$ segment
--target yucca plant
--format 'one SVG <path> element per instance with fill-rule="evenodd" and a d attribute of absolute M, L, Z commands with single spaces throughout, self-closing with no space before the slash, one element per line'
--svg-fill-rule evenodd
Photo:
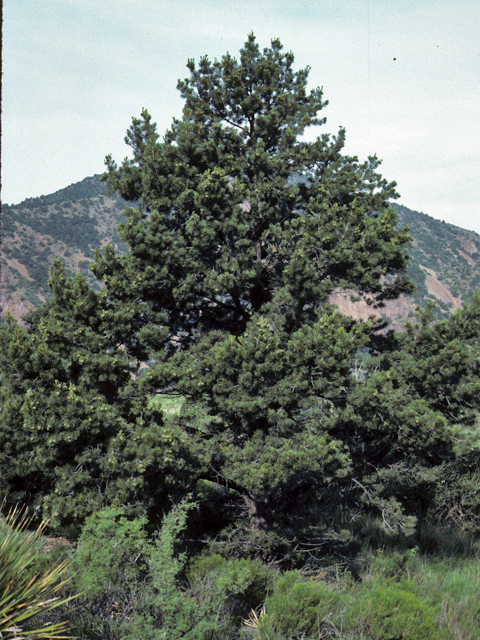
<path fill-rule="evenodd" d="M 66 575 L 69 565 L 67 561 L 57 564 L 50 569 L 38 570 L 38 560 L 44 546 L 42 535 L 48 523 L 44 520 L 34 532 L 26 530 L 31 523 L 25 512 L 16 508 L 10 511 L 5 518 L 0 515 L 0 640 L 9 640 L 58 639 L 71 637 L 65 634 L 68 630 L 65 622 L 52 622 L 46 614 L 77 597 L 61 597 L 59 594 L 68 581 Z"/>

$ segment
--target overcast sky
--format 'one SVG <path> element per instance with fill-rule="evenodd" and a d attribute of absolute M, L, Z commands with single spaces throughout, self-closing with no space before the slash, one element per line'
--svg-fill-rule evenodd
<path fill-rule="evenodd" d="M 50 193 L 104 170 L 104 158 L 109 152 L 119 162 L 129 153 L 123 137 L 132 119 L 146 106 L 162 134 L 181 113 L 182 102 L 176 89 L 177 79 L 187 77 L 186 61 L 207 54 L 211 60 L 228 52 L 235 56 L 252 30 L 262 48 L 269 45 L 272 38 L 280 38 L 286 50 L 294 52 L 298 69 L 310 65 L 310 87 L 322 86 L 329 105 L 323 112 L 328 122 L 318 131 L 335 133 L 341 125 L 347 130 L 347 152 L 363 158 L 375 154 L 383 160 L 381 172 L 389 180 L 396 180 L 403 205 L 480 233 L 480 0 L 3 0 L 2 201 L 10 204 Z"/>

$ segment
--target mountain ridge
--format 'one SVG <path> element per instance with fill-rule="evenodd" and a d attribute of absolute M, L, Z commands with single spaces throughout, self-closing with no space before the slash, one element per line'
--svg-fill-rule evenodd
<path fill-rule="evenodd" d="M 58 256 L 73 273 L 84 273 L 92 286 L 99 287 L 88 267 L 94 256 L 95 247 L 103 247 L 109 241 L 121 252 L 127 249 L 118 236 L 117 227 L 126 206 L 132 206 L 116 194 L 109 194 L 99 175 L 93 175 L 50 194 L 27 199 L 16 205 L 2 205 L 1 285 L 0 300 L 2 317 L 9 311 L 18 319 L 27 311 L 42 304 L 48 297 L 48 269 L 54 257 Z M 417 305 L 424 306 L 430 299 L 437 303 L 437 318 L 446 317 L 480 289 L 480 235 L 397 204 L 392 204 L 397 213 L 400 227 L 409 226 L 414 242 L 409 252 L 411 261 L 409 273 L 418 286 L 414 295 L 387 302 L 383 308 L 374 310 L 363 302 L 352 302 L 347 294 L 337 294 L 333 299 L 342 313 L 364 319 L 372 314 L 389 320 L 394 328 L 399 328 L 406 319 L 413 316 Z"/>

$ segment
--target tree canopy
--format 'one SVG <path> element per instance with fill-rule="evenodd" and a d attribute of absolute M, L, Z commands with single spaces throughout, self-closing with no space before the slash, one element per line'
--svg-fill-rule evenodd
<path fill-rule="evenodd" d="M 307 92 L 308 69 L 293 72 L 293 54 L 284 54 L 278 40 L 262 52 L 251 34 L 237 61 L 228 54 L 214 63 L 203 57 L 197 67 L 191 59 L 188 64 L 191 76 L 177 85 L 186 102 L 182 114 L 160 142 L 155 125 L 146 109 L 139 119 L 134 118 L 126 139 L 134 155 L 119 168 L 109 156 L 106 182 L 125 198 L 138 204 L 138 209 L 130 211 L 121 233 L 132 251 L 120 261 L 110 251 L 99 257 L 94 272 L 111 287 L 120 268 L 147 306 L 150 313 L 162 313 L 169 331 L 187 343 L 200 328 L 226 330 L 239 336 L 253 316 L 271 302 L 283 308 L 289 332 L 313 320 L 335 290 L 353 291 L 376 303 L 412 290 L 412 284 L 406 276 L 408 234 L 395 228 L 396 218 L 387 201 L 396 196 L 394 183 L 388 183 L 376 171 L 380 163 L 374 156 L 363 163 L 342 154 L 345 132 L 341 129 L 337 136 L 323 135 L 308 143 L 302 137 L 308 127 L 325 124 L 318 114 L 325 105 L 320 88 Z M 135 280 L 133 274 L 143 274 Z"/>

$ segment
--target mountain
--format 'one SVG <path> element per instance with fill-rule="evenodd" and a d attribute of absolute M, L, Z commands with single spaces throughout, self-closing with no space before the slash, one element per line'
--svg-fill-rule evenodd
<path fill-rule="evenodd" d="M 9 311 L 18 318 L 31 308 L 41 305 L 49 295 L 48 282 L 48 269 L 54 257 L 59 256 L 73 272 L 82 272 L 93 286 L 98 286 L 88 268 L 93 259 L 96 246 L 103 246 L 110 241 L 120 250 L 126 250 L 117 233 L 117 227 L 127 203 L 116 194 L 108 195 L 107 190 L 99 175 L 95 175 L 49 195 L 28 199 L 17 205 L 2 205 L 1 293 L 0 302 L 2 315 Z"/>
<path fill-rule="evenodd" d="M 436 219 L 426 214 L 411 210 L 402 205 L 392 204 L 393 208 L 397 211 L 399 227 L 408 226 L 414 243 L 409 251 L 411 263 L 408 273 L 416 283 L 417 289 L 413 296 L 403 296 L 399 300 L 387 302 L 383 308 L 374 313 L 389 320 L 394 328 L 399 328 L 405 320 L 414 316 L 417 305 L 423 307 L 430 301 L 436 302 L 436 312 L 437 318 L 447 317 L 480 290 L 480 235 Z M 353 303 L 345 296 L 338 296 L 335 300 L 343 313 L 366 319 L 373 311 L 364 303 Z"/>
<path fill-rule="evenodd" d="M 18 319 L 30 308 L 40 306 L 48 296 L 48 269 L 53 258 L 58 255 L 72 271 L 85 274 L 93 286 L 99 287 L 88 268 L 94 256 L 95 247 L 111 242 L 121 251 L 126 250 L 117 233 L 117 227 L 127 203 L 116 194 L 108 195 L 107 190 L 99 175 L 94 175 L 49 195 L 27 199 L 18 205 L 2 205 L 1 291 L 0 302 L 3 316 L 8 310 Z M 437 317 L 445 317 L 480 289 L 480 236 L 474 232 L 462 229 L 394 203 L 401 227 L 408 225 L 414 241 L 410 251 L 411 261 L 410 274 L 417 284 L 415 296 L 390 302 L 375 313 L 389 319 L 396 328 L 407 318 L 413 316 L 416 305 L 425 305 L 429 299 L 437 302 Z M 348 296 L 339 295 L 334 299 L 342 312 L 364 318 L 372 314 L 372 309 L 362 302 L 351 302 Z"/>

